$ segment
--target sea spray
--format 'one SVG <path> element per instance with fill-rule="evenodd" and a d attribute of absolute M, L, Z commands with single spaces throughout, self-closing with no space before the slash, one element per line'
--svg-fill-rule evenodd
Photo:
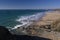
<path fill-rule="evenodd" d="M 18 17 L 20 18 L 15 20 L 19 22 L 21 23 L 22 23 L 22 24 L 14 26 L 14 28 L 11 28 L 13 29 L 11 30 L 16 29 L 19 27 L 24 27 L 22 26 L 27 27 L 35 21 L 39 20 L 44 14 L 43 12 L 39 13 L 36 13 L 32 15 L 24 16 Z"/>

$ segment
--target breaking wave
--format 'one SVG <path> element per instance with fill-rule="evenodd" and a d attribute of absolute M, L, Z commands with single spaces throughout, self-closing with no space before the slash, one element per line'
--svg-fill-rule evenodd
<path fill-rule="evenodd" d="M 44 13 L 42 12 L 40 13 L 36 13 L 32 15 L 25 16 L 21 16 L 17 18 L 19 19 L 16 19 L 16 21 L 21 23 L 23 23 L 15 26 L 13 26 L 15 27 L 11 29 L 17 29 L 19 27 L 27 27 L 27 26 L 32 24 L 34 21 L 38 21 L 39 19 L 43 17 Z"/>

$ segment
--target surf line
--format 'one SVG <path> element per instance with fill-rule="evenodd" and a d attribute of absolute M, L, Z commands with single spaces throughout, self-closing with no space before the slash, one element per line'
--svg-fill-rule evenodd
<path fill-rule="evenodd" d="M 33 21 L 36 21 L 40 19 L 44 16 L 44 12 L 40 13 L 37 13 L 33 15 L 27 16 L 23 16 L 18 19 L 17 20 L 17 21 L 22 23 L 22 24 L 14 26 L 15 27 L 10 30 L 12 30 L 22 27 L 27 27 L 33 23 Z"/>

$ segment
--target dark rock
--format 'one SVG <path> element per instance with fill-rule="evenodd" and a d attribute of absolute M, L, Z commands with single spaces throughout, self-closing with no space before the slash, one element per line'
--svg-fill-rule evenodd
<path fill-rule="evenodd" d="M 4 27 L 5 26 L 0 26 L 0 40 L 50 40 L 52 39 L 45 38 L 34 36 L 22 35 L 13 35 L 8 31 L 9 30 Z"/>
<path fill-rule="evenodd" d="M 12 37 L 10 36 L 12 35 L 4 26 L 0 26 L 0 40 L 5 40 Z"/>

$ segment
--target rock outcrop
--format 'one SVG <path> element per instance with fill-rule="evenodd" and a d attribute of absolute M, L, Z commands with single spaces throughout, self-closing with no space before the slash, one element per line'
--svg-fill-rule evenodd
<path fill-rule="evenodd" d="M 9 32 L 8 29 L 7 30 L 4 26 L 0 26 L 0 40 L 51 40 L 51 39 L 40 37 L 34 36 L 22 35 L 14 35 Z"/>

